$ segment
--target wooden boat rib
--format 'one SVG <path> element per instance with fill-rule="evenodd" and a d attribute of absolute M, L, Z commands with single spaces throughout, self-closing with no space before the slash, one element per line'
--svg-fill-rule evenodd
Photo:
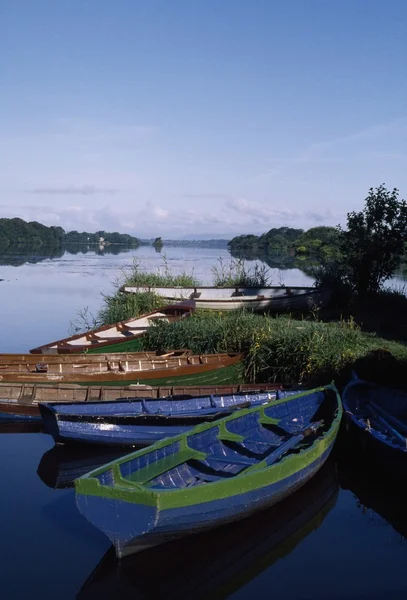
<path fill-rule="evenodd" d="M 123 293 L 154 292 L 167 301 L 172 301 L 189 299 L 194 301 L 197 309 L 215 310 L 219 311 L 226 310 L 233 310 L 244 308 L 259 312 L 266 311 L 280 312 L 287 311 L 307 311 L 325 306 L 330 301 L 331 293 L 330 289 L 318 289 L 314 287 L 280 286 L 254 287 L 243 286 L 223 287 L 200 286 L 194 287 L 166 287 L 144 286 L 124 286 L 119 289 Z"/>
<path fill-rule="evenodd" d="M 57 363 L 41 363 L 34 365 L 23 365 L 19 364 L 5 365 L 0 365 L 0 382 L 27 383 L 78 383 L 84 385 L 89 385 L 103 383 L 107 384 L 126 385 L 140 383 L 151 385 L 161 385 L 223 383 L 237 383 L 242 382 L 244 377 L 242 359 L 242 355 L 238 353 L 215 354 L 176 356 L 161 358 L 145 359 L 138 357 L 134 360 L 128 359 L 122 361 L 119 354 L 115 360 L 101 360 L 97 362 L 80 363 L 64 361 Z"/>
<path fill-rule="evenodd" d="M 108 464 L 80 478 L 75 482 L 77 506 L 83 515 L 110 538 L 119 557 L 127 555 L 171 539 L 240 519 L 278 502 L 298 489 L 316 473 L 329 456 L 338 432 L 342 413 L 340 397 L 333 384 L 251 409 L 246 409 L 213 423 L 201 425 L 184 434 L 167 439 Z"/>
<path fill-rule="evenodd" d="M 142 384 L 127 386 L 84 386 L 77 384 L 10 384 L 0 383 L 0 413 L 15 415 L 40 416 L 38 403 L 45 402 L 55 402 L 59 403 L 76 402 L 113 401 L 123 397 L 127 399 L 144 398 L 180 397 L 189 398 L 196 396 L 207 396 L 213 394 L 237 394 L 253 392 L 263 392 L 272 391 L 282 387 L 280 383 L 272 384 L 235 384 L 176 386 L 171 385 L 165 386 L 150 386 Z"/>
<path fill-rule="evenodd" d="M 115 352 L 140 350 L 140 340 L 147 330 L 153 323 L 162 322 L 173 322 L 190 316 L 195 309 L 195 304 L 193 300 L 188 300 L 166 306 L 158 310 L 113 324 L 102 326 L 89 332 L 81 333 L 31 349 L 30 354 L 61 354 L 87 352 L 103 352 L 110 351 Z"/>
<path fill-rule="evenodd" d="M 351 440 L 368 456 L 370 461 L 382 466 L 397 477 L 406 477 L 407 455 L 407 393 L 360 379 L 354 374 L 352 379 L 343 390 L 343 404 L 345 413 L 347 429 Z"/>
<path fill-rule="evenodd" d="M 42 403 L 39 407 L 45 430 L 53 437 L 56 443 L 70 443 L 74 442 L 124 446 L 145 446 L 161 439 L 182 433 L 201 423 L 217 420 L 235 411 L 268 403 L 276 399 L 276 391 L 272 392 L 256 392 L 227 395 L 217 395 L 183 398 L 169 398 L 129 400 L 121 399 L 111 402 L 75 403 Z"/>
<path fill-rule="evenodd" d="M 283 502 L 239 522 L 226 525 L 217 529 L 182 538 L 129 557 L 118 563 L 112 548 L 108 551 L 83 585 L 77 596 L 77 600 L 105 600 L 113 598 L 124 600 L 139 598 L 153 598 L 157 600 L 205 600 L 209 598 L 226 599 L 296 548 L 306 537 L 319 528 L 336 503 L 339 489 L 334 465 L 329 461 L 320 470 L 315 477 Z M 303 584 L 300 580 L 298 584 L 304 592 Z"/>

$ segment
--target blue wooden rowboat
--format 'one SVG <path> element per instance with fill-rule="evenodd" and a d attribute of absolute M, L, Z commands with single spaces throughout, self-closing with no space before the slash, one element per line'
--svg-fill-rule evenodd
<path fill-rule="evenodd" d="M 215 421 L 237 410 L 263 404 L 275 400 L 276 392 L 270 391 L 196 397 L 186 395 L 155 399 L 133 398 L 106 402 L 40 403 L 39 408 L 45 429 L 57 443 L 75 442 L 124 446 L 145 446 L 164 438 L 186 432 L 194 426 L 209 421 Z"/>
<path fill-rule="evenodd" d="M 110 538 L 116 549 L 117 556 L 121 557 L 178 537 L 240 519 L 282 500 L 299 488 L 317 472 L 330 454 L 338 432 L 342 413 L 341 399 L 334 384 L 250 409 L 244 409 L 213 423 L 206 423 L 176 437 L 165 439 L 149 447 L 112 462 L 75 480 L 77 506 L 83 515 Z"/>
<path fill-rule="evenodd" d="M 407 477 L 407 394 L 403 391 L 360 379 L 354 372 L 353 377 L 344 389 L 342 394 L 346 428 L 349 440 L 364 453 L 371 463 L 384 467 L 386 471 L 393 474 L 397 477 Z"/>
<path fill-rule="evenodd" d="M 339 489 L 335 463 L 329 459 L 312 480 L 283 502 L 239 522 L 178 539 L 126 558 L 118 563 L 116 559 L 114 549 L 110 548 L 83 585 L 77 595 L 75 600 L 95 600 L 112 599 L 129 600 L 153 598 L 157 600 L 192 600 L 224 599 L 239 591 L 244 598 L 244 590 L 240 589 L 252 582 L 259 592 L 259 585 L 253 581 L 276 562 L 289 554 L 309 535 L 319 528 L 336 503 Z M 298 596 L 304 594 L 304 580 L 297 577 Z"/>

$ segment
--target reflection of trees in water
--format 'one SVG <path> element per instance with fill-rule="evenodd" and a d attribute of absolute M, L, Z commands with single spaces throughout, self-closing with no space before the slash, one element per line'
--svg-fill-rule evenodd
<path fill-rule="evenodd" d="M 0 248 L 0 265 L 7 266 L 21 266 L 27 263 L 34 264 L 49 259 L 59 258 L 62 257 L 65 251 L 60 247 L 44 247 L 35 249 L 24 246 L 9 246 L 6 248 Z"/>
<path fill-rule="evenodd" d="M 100 255 L 108 254 L 117 255 L 124 252 L 129 252 L 132 248 L 120 245 L 110 245 L 100 246 L 97 244 L 91 244 L 87 245 L 75 243 L 61 246 L 46 246 L 39 248 L 35 248 L 19 245 L 0 248 L 0 265 L 7 266 L 21 266 L 27 263 L 34 264 L 50 259 L 54 259 L 61 258 L 65 253 L 72 254 L 86 254 L 91 252 Z"/>
<path fill-rule="evenodd" d="M 238 252 L 231 252 L 232 258 L 254 261 L 256 260 L 264 263 L 271 268 L 283 270 L 292 269 L 298 269 L 305 273 L 306 275 L 313 276 L 313 268 L 319 264 L 319 263 L 306 257 L 299 257 L 290 252 L 268 254 L 270 253 L 262 253 L 258 251 L 245 250 Z"/>

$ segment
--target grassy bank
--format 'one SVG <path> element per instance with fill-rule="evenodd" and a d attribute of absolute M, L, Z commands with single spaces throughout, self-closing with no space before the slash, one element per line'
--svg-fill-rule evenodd
<path fill-rule="evenodd" d="M 399 343 L 386 341 L 371 334 L 362 332 L 353 320 L 328 323 L 308 320 L 296 320 L 288 316 L 272 317 L 238 311 L 220 314 L 199 313 L 188 319 L 171 325 L 162 323 L 150 329 L 144 340 L 145 349 L 169 350 L 179 348 L 189 348 L 195 353 L 232 352 L 241 351 L 245 353 L 246 380 L 250 382 L 267 382 L 302 383 L 312 385 L 327 383 L 333 379 L 344 382 L 349 379 L 352 369 L 356 369 L 359 375 L 370 378 L 402 383 L 407 362 L 407 347 Z"/>

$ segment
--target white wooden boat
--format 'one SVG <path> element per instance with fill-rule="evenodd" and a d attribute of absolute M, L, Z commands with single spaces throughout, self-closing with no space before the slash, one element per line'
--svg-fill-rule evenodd
<path fill-rule="evenodd" d="M 196 308 L 211 310 L 235 310 L 243 307 L 257 312 L 268 311 L 278 312 L 291 311 L 308 311 L 325 306 L 330 301 L 331 293 L 330 289 L 318 289 L 314 287 L 293 287 L 283 286 L 249 287 L 244 286 L 222 287 L 205 286 L 177 287 L 133 286 L 122 286 L 119 291 L 127 293 L 154 292 L 168 301 L 173 302 L 184 300 L 194 300 Z"/>
<path fill-rule="evenodd" d="M 142 338 L 153 323 L 162 322 L 171 323 L 190 316 L 195 309 L 194 301 L 189 300 L 160 308 L 152 312 L 112 324 L 103 325 L 96 329 L 82 333 L 75 334 L 69 337 L 42 345 L 30 350 L 30 354 L 59 354 L 80 353 L 133 352 L 142 350 Z"/>

